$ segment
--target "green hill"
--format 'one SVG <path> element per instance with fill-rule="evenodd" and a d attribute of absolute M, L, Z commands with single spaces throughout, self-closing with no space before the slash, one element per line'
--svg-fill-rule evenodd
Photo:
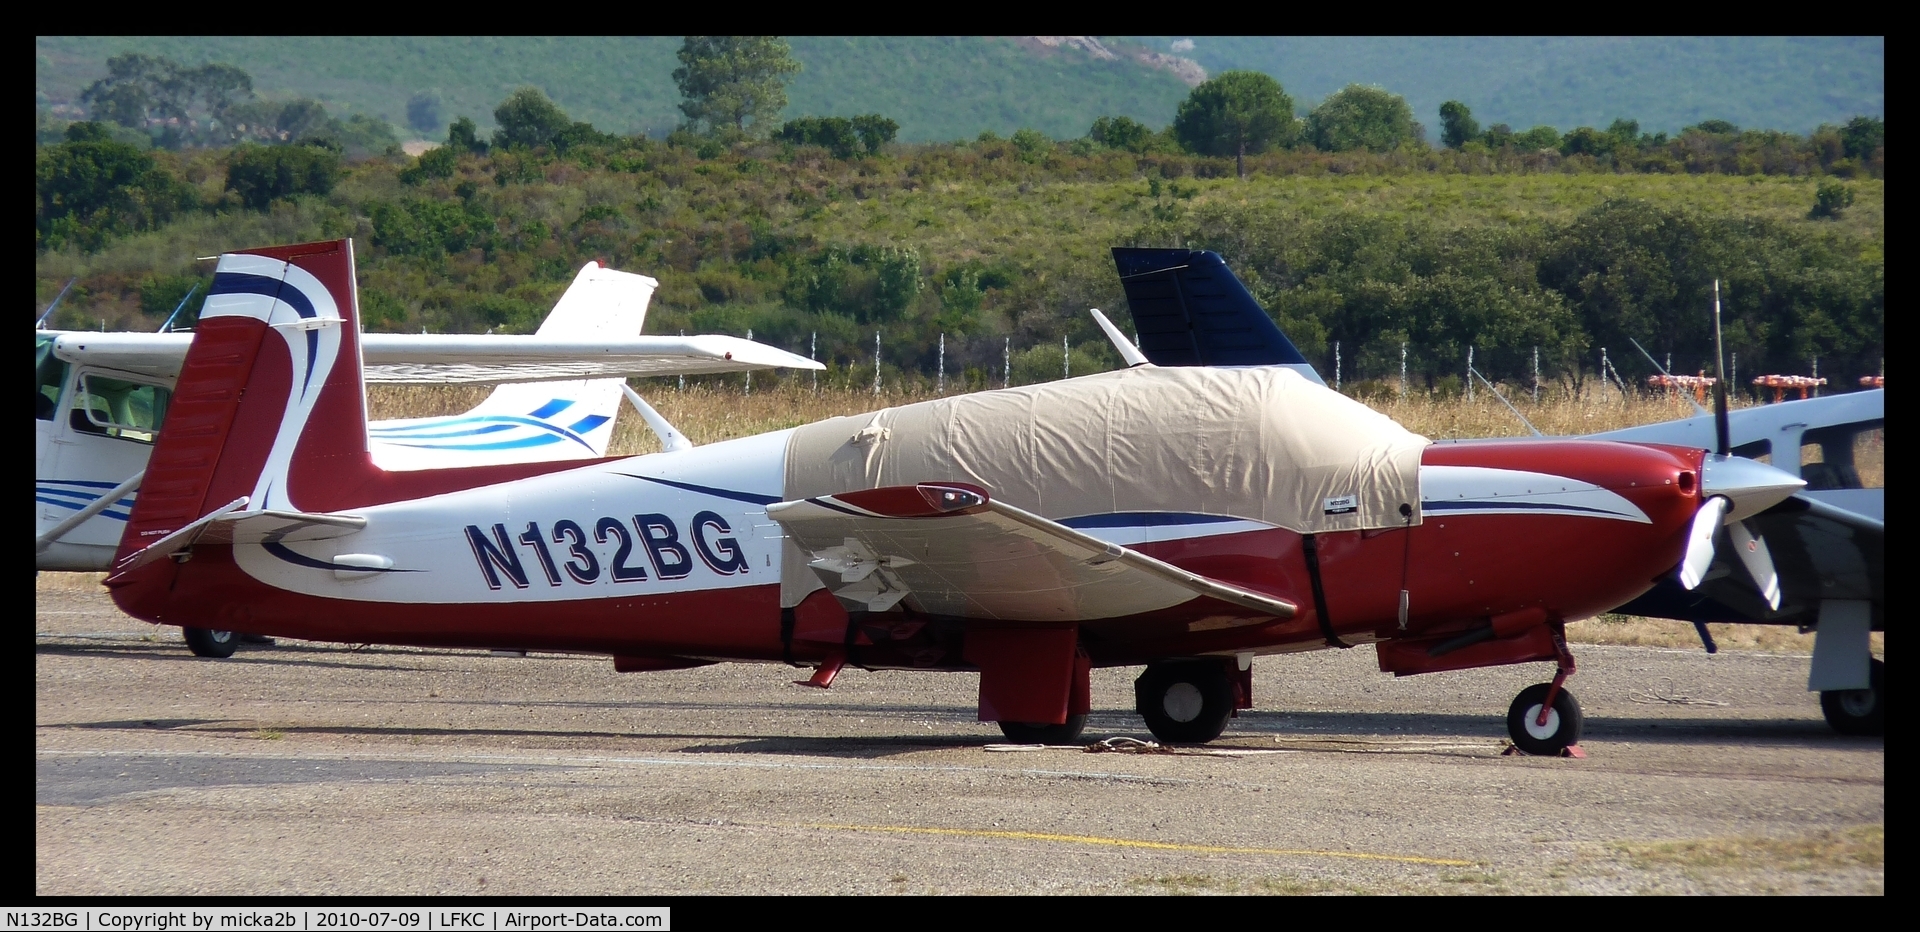
<path fill-rule="evenodd" d="M 86 85 L 105 74 L 104 60 L 127 50 L 167 56 L 188 64 L 225 60 L 250 72 L 264 95 L 319 98 L 338 114 L 367 113 L 403 127 L 409 97 L 426 90 L 441 96 L 443 120 L 466 114 L 491 130 L 493 108 L 517 86 L 538 86 L 573 116 L 610 132 L 662 134 L 680 123 L 679 94 L 672 80 L 680 37 L 40 37 L 36 39 L 36 89 L 40 104 L 71 103 Z M 943 141 L 1032 127 L 1059 139 L 1082 136 L 1097 116 L 1123 114 L 1157 125 L 1164 124 L 1189 88 L 1175 76 L 1125 59 L 1102 61 L 1076 50 L 979 37 L 792 37 L 789 43 L 805 68 L 790 85 L 788 116 L 882 113 L 898 121 L 902 141 Z"/>
<path fill-rule="evenodd" d="M 1350 83 L 1377 84 L 1404 96 L 1437 140 L 1438 106 L 1451 98 L 1467 103 L 1483 126 L 1502 121 L 1518 129 L 1546 123 L 1565 131 L 1581 125 L 1604 127 L 1617 117 L 1638 120 L 1644 132 L 1671 131 L 1708 119 L 1726 119 L 1743 127 L 1805 133 L 1821 123 L 1843 123 L 1853 115 L 1885 115 L 1885 37 L 1345 37 L 1155 36 L 1133 38 L 1144 46 L 1197 60 L 1210 74 L 1238 68 L 1266 72 L 1279 80 L 1303 109 Z"/>
<path fill-rule="evenodd" d="M 945 141 L 1032 127 L 1056 138 L 1079 137 L 1099 115 L 1127 115 L 1156 127 L 1169 122 L 1188 85 L 1125 54 L 1128 43 L 1193 59 L 1210 72 L 1256 69 L 1278 77 L 1303 110 L 1348 83 L 1377 84 L 1406 97 L 1437 141 L 1437 107 L 1448 98 L 1466 102 L 1483 125 L 1604 127 L 1617 118 L 1637 119 L 1645 132 L 1670 131 L 1707 119 L 1727 119 L 1743 127 L 1801 132 L 1859 114 L 1884 115 L 1884 37 L 1441 37 L 1141 37 L 1103 40 L 1122 55 L 1107 61 L 1073 48 L 1048 48 L 1031 37 L 789 37 L 805 69 L 789 87 L 788 116 L 880 112 L 898 121 L 903 142 Z M 36 38 L 36 92 L 40 105 L 70 103 L 87 84 L 104 74 L 105 59 L 126 50 L 165 55 L 190 64 L 224 60 L 248 70 L 266 95 L 318 97 L 338 114 L 367 113 L 404 126 L 407 99 L 424 90 L 441 95 L 443 120 L 467 114 L 490 130 L 492 108 L 519 85 L 539 86 L 571 114 L 606 131 L 662 134 L 681 121 L 672 77 L 680 37 L 41 37 Z"/>

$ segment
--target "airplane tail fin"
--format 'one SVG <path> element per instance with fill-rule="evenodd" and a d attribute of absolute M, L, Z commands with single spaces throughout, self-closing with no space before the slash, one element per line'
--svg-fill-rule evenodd
<path fill-rule="evenodd" d="M 606 456 L 623 396 L 623 380 L 618 378 L 503 384 L 477 406 L 461 415 L 381 421 L 369 426 L 374 463 L 387 470 L 417 470 L 494 463 L 546 462 Z M 560 338 L 628 338 L 641 334 L 650 300 L 659 283 L 650 277 L 619 271 L 590 262 L 581 271 L 536 332 L 540 336 Z"/>
<path fill-rule="evenodd" d="M 1140 350 L 1155 366 L 1286 366 L 1319 384 L 1325 382 L 1215 252 L 1178 249 L 1114 248 L 1112 252 L 1137 330 Z"/>
<path fill-rule="evenodd" d="M 248 511 L 320 512 L 335 509 L 377 473 L 369 460 L 351 240 L 241 251 L 222 255 L 191 346 L 177 380 L 166 423 L 155 443 L 140 496 L 132 509 L 115 563 L 222 507 L 244 498 Z"/>

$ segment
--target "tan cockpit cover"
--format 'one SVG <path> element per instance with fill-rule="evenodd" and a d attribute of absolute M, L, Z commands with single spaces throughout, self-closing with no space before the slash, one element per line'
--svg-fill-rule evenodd
<path fill-rule="evenodd" d="M 1062 381 L 970 394 L 818 422 L 795 430 L 787 450 L 785 496 L 789 499 L 929 481 L 962 481 L 985 488 L 994 498 L 1054 520 L 1116 512 L 1173 512 L 1253 519 L 1304 533 L 1405 526 L 1404 503 L 1419 523 L 1418 461 L 1428 441 L 1366 406 L 1282 368 L 1141 367 Z"/>

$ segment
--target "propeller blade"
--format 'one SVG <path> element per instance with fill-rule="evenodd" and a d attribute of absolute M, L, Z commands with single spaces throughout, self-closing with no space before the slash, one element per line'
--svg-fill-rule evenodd
<path fill-rule="evenodd" d="M 1681 563 L 1679 579 L 1683 587 L 1688 590 L 1698 588 L 1713 560 L 1715 551 L 1714 538 L 1723 522 L 1724 516 L 1730 505 L 1729 499 L 1719 496 L 1714 496 L 1703 503 L 1691 525 L 1687 546 Z"/>
<path fill-rule="evenodd" d="M 1779 578 L 1764 539 L 1754 535 L 1744 522 L 1736 521 L 1727 527 L 1736 552 L 1771 609 L 1778 610 L 1781 598 Z"/>

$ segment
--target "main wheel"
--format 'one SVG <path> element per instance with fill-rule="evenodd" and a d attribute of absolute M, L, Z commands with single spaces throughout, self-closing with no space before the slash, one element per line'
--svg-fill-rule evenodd
<path fill-rule="evenodd" d="M 1085 727 L 1087 715 L 1068 715 L 1067 721 L 1062 724 L 1029 723 L 1002 721 L 997 723 L 1010 742 L 1021 744 L 1066 744 L 1074 742 L 1081 734 Z"/>
<path fill-rule="evenodd" d="M 1870 687 L 1863 690 L 1834 690 L 1821 692 L 1821 703 L 1824 715 L 1831 727 L 1842 734 L 1866 736 L 1884 736 L 1884 695 L 1883 688 L 1884 662 L 1878 659 L 1870 659 Z"/>
<path fill-rule="evenodd" d="M 1163 743 L 1204 743 L 1219 737 L 1234 709 L 1234 690 L 1225 662 L 1207 661 L 1178 661 L 1150 664 L 1135 683 L 1137 709 L 1144 718 L 1151 733 Z"/>
<path fill-rule="evenodd" d="M 211 658 L 227 658 L 233 654 L 239 642 L 239 637 L 233 631 L 186 627 L 181 630 L 189 647 L 196 656 Z"/>
<path fill-rule="evenodd" d="M 1529 755 L 1558 756 L 1561 751 L 1578 743 L 1583 727 L 1583 715 L 1578 702 L 1570 692 L 1562 687 L 1555 699 L 1543 725 L 1537 720 L 1551 685 L 1543 683 L 1531 686 L 1521 691 L 1511 705 L 1507 719 L 1510 736 L 1515 746 Z"/>

